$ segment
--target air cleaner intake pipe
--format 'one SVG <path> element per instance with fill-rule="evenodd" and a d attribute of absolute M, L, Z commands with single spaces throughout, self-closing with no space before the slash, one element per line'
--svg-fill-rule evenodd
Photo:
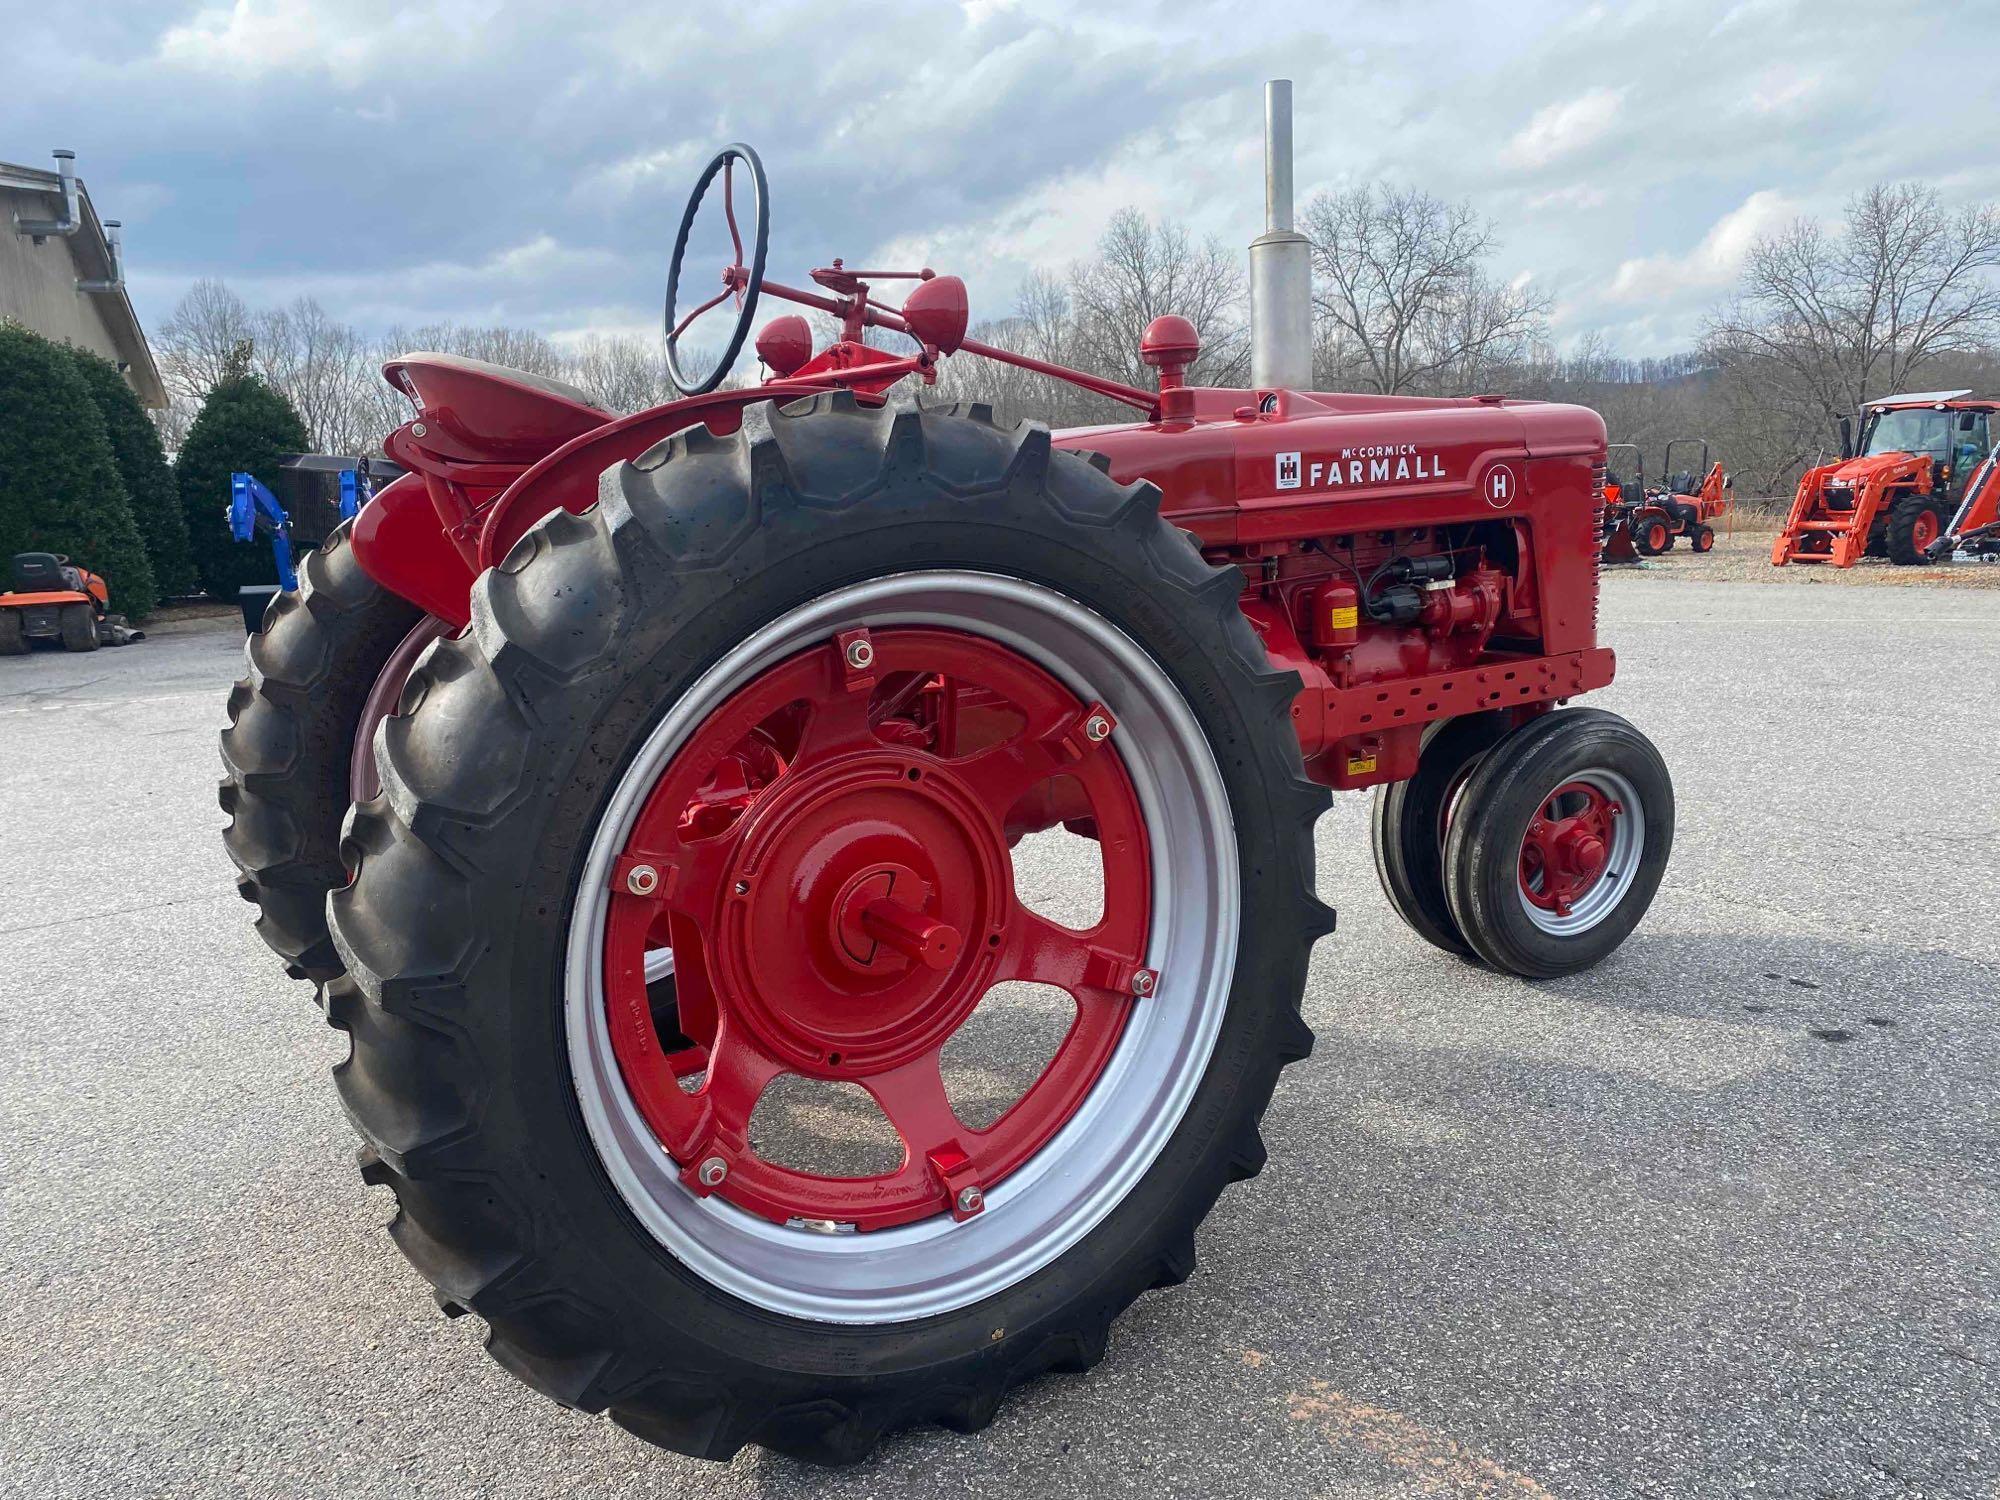
<path fill-rule="evenodd" d="M 1312 380 L 1311 243 L 1293 228 L 1292 83 L 1282 79 L 1267 82 L 1265 149 L 1266 231 L 1250 244 L 1252 382 L 1258 388 L 1310 389 Z"/>

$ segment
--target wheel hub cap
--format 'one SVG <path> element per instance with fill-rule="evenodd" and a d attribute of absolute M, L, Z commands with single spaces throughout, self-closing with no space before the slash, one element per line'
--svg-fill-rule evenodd
<path fill-rule="evenodd" d="M 964 787 L 942 769 L 927 770 L 915 755 L 860 753 L 816 773 L 782 777 L 751 805 L 737 852 L 716 892 L 721 902 L 711 929 L 725 934 L 710 977 L 757 1040 L 792 1072 L 854 1080 L 940 1046 L 964 1022 L 990 983 L 991 960 L 966 953 L 962 934 L 1004 930 L 1000 898 L 1008 888 L 1008 854 L 999 829 Z"/>

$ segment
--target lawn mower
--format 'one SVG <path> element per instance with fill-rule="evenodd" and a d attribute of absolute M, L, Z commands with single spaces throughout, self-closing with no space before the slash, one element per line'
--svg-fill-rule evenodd
<path fill-rule="evenodd" d="M 1884 557 L 1898 565 L 1925 565 L 1950 552 L 1934 550 L 1956 511 L 1978 498 L 1970 481 L 1982 471 L 1993 449 L 1992 418 L 2000 409 L 2000 397 L 1975 397 L 1969 389 L 1897 395 L 1866 403 L 1859 453 L 1853 451 L 1850 424 L 1842 418 L 1842 460 L 1808 470 L 1802 478 L 1784 528 L 1772 547 L 1773 565 L 1794 563 L 1852 567 L 1864 557 Z"/>
<path fill-rule="evenodd" d="M 1201 340 L 1186 318 L 1156 317 L 1139 348 L 1157 390 L 1059 366 L 970 339 L 964 283 L 929 270 L 815 268 L 805 289 L 766 276 L 770 191 L 755 151 L 732 144 L 705 166 L 679 224 L 667 278 L 665 359 L 682 399 L 619 417 L 561 382 L 445 354 L 404 354 L 385 368 L 414 409 L 384 447 L 408 471 L 315 552 L 252 639 L 222 737 L 226 841 L 263 934 L 351 1043 L 335 1079 L 362 1140 L 361 1175 L 398 1199 L 390 1234 L 450 1314 L 478 1314 L 493 1358 L 537 1390 L 675 1450 L 720 1460 L 751 1442 L 819 1463 L 851 1463 L 910 1423 L 982 1428 L 1010 1389 L 1042 1372 L 1094 1366 L 1123 1307 L 1192 1274 L 1196 1228 L 1224 1188 L 1265 1165 L 1259 1124 L 1281 1070 L 1312 1048 L 1300 1005 L 1311 947 L 1335 922 L 1314 891 L 1313 825 L 1335 789 L 1375 788 L 1374 851 L 1388 900 L 1436 948 L 1505 973 L 1546 980 L 1595 965 L 1626 939 L 1656 893 L 1674 836 L 1674 792 L 1658 751 L 1622 717 L 1559 703 L 1611 682 L 1614 654 L 1597 640 L 1597 528 L 1606 441 L 1592 411 L 1495 397 L 1420 399 L 1311 392 L 1306 306 L 1285 188 L 1253 255 L 1262 329 L 1251 388 L 1187 385 Z M 1065 1028 L 1044 1069 L 998 1117 L 970 1125 L 944 1087 L 943 1051 L 995 987 L 1027 983 L 1060 997 Z M 751 1118 L 768 1088 L 800 1081 L 841 1086 L 893 1126 L 896 1159 L 876 1171 L 811 1172 L 764 1154 Z M 1066 432 L 893 398 L 968 357 L 1049 375 L 1133 409 L 1133 422 Z M 1051 835 L 1089 840 L 1102 910 L 1075 923 L 1045 915 L 1017 890 L 1014 860 Z M 767 299 L 823 313 L 839 336 L 817 351 L 803 316 L 777 316 L 754 341 L 768 380 L 722 386 Z M 691 226 L 719 198 L 732 250 L 696 295 Z M 683 357 L 705 314 L 729 320 L 701 379 Z"/>
<path fill-rule="evenodd" d="M 73 565 L 66 555 L 43 552 L 24 552 L 12 557 L 9 590 L 0 594 L 0 654 L 25 654 L 37 639 L 59 644 L 68 651 L 94 651 L 101 645 L 120 646 L 145 639 L 144 633 L 108 612 L 109 588 L 103 576 Z"/>

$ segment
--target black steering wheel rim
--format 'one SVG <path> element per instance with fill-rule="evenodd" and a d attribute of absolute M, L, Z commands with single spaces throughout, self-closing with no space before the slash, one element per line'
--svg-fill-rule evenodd
<path fill-rule="evenodd" d="M 670 381 L 683 396 L 700 395 L 717 389 L 728 374 L 742 348 L 756 310 L 764 276 L 768 246 L 768 188 L 764 169 L 756 152 L 746 144 L 732 143 L 717 153 L 706 166 L 695 185 L 681 219 L 671 255 L 664 316 L 666 369 Z M 677 304 L 686 252 L 692 226 L 711 183 L 734 159 L 747 165 L 754 192 L 754 247 L 750 256 L 735 325 L 726 346 L 712 370 L 698 382 L 687 379 L 678 360 Z M 733 217 L 733 200 L 725 205 Z"/>

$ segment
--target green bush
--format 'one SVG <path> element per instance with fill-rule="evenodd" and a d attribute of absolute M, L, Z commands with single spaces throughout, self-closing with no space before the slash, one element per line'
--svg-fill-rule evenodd
<path fill-rule="evenodd" d="M 0 322 L 0 562 L 23 550 L 61 553 L 107 579 L 112 608 L 137 620 L 157 602 L 154 578 L 105 427 L 88 385 L 66 350 L 15 324 Z"/>
<path fill-rule="evenodd" d="M 275 490 L 280 456 L 306 450 L 309 440 L 300 418 L 287 400 L 253 375 L 239 372 L 226 375 L 210 393 L 194 421 L 176 459 L 175 472 L 181 506 L 198 576 L 205 591 L 219 600 L 234 602 L 241 587 L 279 582 L 269 540 L 260 536 L 245 544 L 234 541 L 227 520 L 232 472 L 249 472 Z"/>
<path fill-rule="evenodd" d="M 131 511 L 147 550 L 158 592 L 163 596 L 191 593 L 197 582 L 177 489 L 156 430 L 129 384 L 110 361 L 88 351 L 72 347 L 68 351 L 88 385 L 104 424 L 125 487 Z"/>

